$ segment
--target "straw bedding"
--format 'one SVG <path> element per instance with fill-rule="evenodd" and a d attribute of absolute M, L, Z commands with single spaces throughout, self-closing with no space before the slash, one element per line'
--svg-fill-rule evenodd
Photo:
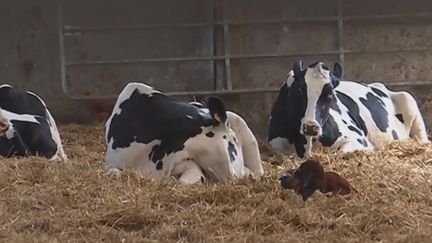
<path fill-rule="evenodd" d="M 302 161 L 275 153 L 264 144 L 261 149 L 266 172 L 265 177 L 258 181 L 244 179 L 226 184 L 210 184 L 185 186 L 168 179 L 163 180 L 143 178 L 129 171 L 119 178 L 110 178 L 105 175 L 103 133 L 102 126 L 87 126 L 69 125 L 61 127 L 61 134 L 70 160 L 66 162 L 51 162 L 35 157 L 23 159 L 1 159 L 0 168 L 0 241 L 12 242 L 211 242 L 430 242 L 432 235 L 432 150 L 430 146 L 419 145 L 414 142 L 397 142 L 373 154 L 357 153 L 342 156 L 334 153 L 320 153 L 316 156 L 322 161 L 325 169 L 335 171 L 346 178 L 360 192 L 344 197 L 331 197 L 317 192 L 305 202 L 291 191 L 284 190 L 280 187 L 278 179 L 286 170 L 296 168 Z"/>

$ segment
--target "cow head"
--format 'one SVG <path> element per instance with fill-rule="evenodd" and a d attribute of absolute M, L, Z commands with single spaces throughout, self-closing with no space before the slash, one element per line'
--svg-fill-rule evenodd
<path fill-rule="evenodd" d="M 296 99 L 296 105 L 301 111 L 301 120 L 300 133 L 306 136 L 317 137 L 322 134 L 322 128 L 329 115 L 329 109 L 331 105 L 335 100 L 334 88 L 338 86 L 342 73 L 342 68 L 339 63 L 335 63 L 333 72 L 322 62 L 313 63 L 306 68 L 303 67 L 303 61 L 301 60 L 294 63 L 293 67 L 294 75 L 294 81 L 291 88 L 294 99 Z"/>
<path fill-rule="evenodd" d="M 9 123 L 5 116 L 4 115 L 1 108 L 0 109 L 0 135 L 2 135 L 6 133 L 7 130 L 8 132 L 9 127 Z"/>
<path fill-rule="evenodd" d="M 194 157 L 196 161 L 204 171 L 207 177 L 211 180 L 224 180 L 228 179 L 228 175 L 242 176 L 238 174 L 244 164 L 243 157 L 242 145 L 240 140 L 230 125 L 225 107 L 222 101 L 215 97 L 210 97 L 207 102 L 207 107 L 213 121 L 213 126 L 207 128 L 201 136 L 204 139 L 195 140 L 195 144 L 192 146 L 194 150 Z"/>

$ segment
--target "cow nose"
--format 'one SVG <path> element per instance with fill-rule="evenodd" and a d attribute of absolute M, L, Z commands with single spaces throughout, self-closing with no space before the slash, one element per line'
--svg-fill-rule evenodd
<path fill-rule="evenodd" d="M 307 122 L 309 123 L 304 123 L 302 127 L 303 134 L 309 136 L 318 136 L 320 131 L 320 126 L 315 122 Z"/>

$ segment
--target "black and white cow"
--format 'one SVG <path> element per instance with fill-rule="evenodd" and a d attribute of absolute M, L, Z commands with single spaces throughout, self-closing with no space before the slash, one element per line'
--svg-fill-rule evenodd
<path fill-rule="evenodd" d="M 294 71 L 289 71 L 286 81 L 284 81 L 280 89 L 276 100 L 273 105 L 271 110 L 269 130 L 268 131 L 268 141 L 272 148 L 276 149 L 278 151 L 288 155 L 295 153 L 297 150 L 299 154 L 304 154 L 306 141 L 304 136 L 300 134 L 300 126 L 301 112 L 300 107 L 296 106 L 295 98 L 291 93 L 291 86 L 294 80 Z"/>
<path fill-rule="evenodd" d="M 416 139 L 424 143 L 429 143 L 425 125 L 416 101 L 412 95 L 407 92 L 396 92 L 388 90 L 383 83 L 366 84 L 361 82 L 347 81 L 341 81 L 342 67 L 336 63 L 332 73 L 325 64 L 321 62 L 313 63 L 304 69 L 302 61 L 298 61 L 293 65 L 292 82 L 286 94 L 288 98 L 286 111 L 288 124 L 295 124 L 286 128 L 292 133 L 286 136 L 289 143 L 299 144 L 295 150 L 300 157 L 304 156 L 306 147 L 309 155 L 313 144 L 317 144 L 330 149 L 336 149 L 342 152 L 352 152 L 358 150 L 371 151 L 395 140 Z M 280 120 L 272 122 L 281 126 L 281 119 L 276 116 L 271 118 Z M 281 143 L 274 141 L 279 148 Z M 281 109 L 281 105 L 277 105 L 278 109 Z M 272 134 L 273 138 L 279 136 Z M 279 137 L 285 137 L 282 133 Z M 270 130 L 274 129 L 271 124 Z"/>
<path fill-rule="evenodd" d="M 143 175 L 162 177 L 174 177 L 185 183 L 192 183 L 209 180 L 216 181 L 225 181 L 250 175 L 258 178 L 263 175 L 263 169 L 256 139 L 246 123 L 239 115 L 225 110 L 224 104 L 218 98 L 210 97 L 207 103 L 208 108 L 202 107 L 199 102 L 185 103 L 168 96 L 142 83 L 133 82 L 128 84 L 119 95 L 111 115 L 105 124 L 105 135 L 107 147 L 106 154 L 106 169 L 109 174 L 119 175 L 123 169 L 132 169 Z"/>
<path fill-rule="evenodd" d="M 38 96 L 32 92 L 28 91 L 25 92 L 17 90 L 7 83 L 0 86 L 0 156 L 4 157 L 38 155 L 46 157 L 52 160 L 57 159 L 67 160 L 67 156 L 64 152 L 59 133 L 55 122 L 43 100 Z"/>

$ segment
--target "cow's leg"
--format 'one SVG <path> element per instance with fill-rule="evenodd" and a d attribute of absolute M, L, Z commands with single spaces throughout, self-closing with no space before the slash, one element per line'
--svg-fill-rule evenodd
<path fill-rule="evenodd" d="M 188 159 L 189 160 L 184 160 L 179 163 L 173 168 L 172 175 L 179 175 L 179 181 L 186 184 L 191 184 L 199 182 L 204 182 L 205 180 L 205 176 L 201 168 L 192 160 Z"/>
<path fill-rule="evenodd" d="M 413 96 L 407 92 L 401 91 L 403 92 L 392 92 L 391 97 L 395 107 L 395 114 L 399 120 L 403 123 L 406 130 L 409 135 L 409 137 L 413 139 L 417 139 L 421 142 L 425 143 L 429 143 L 425 125 L 424 121 L 421 114 L 417 103 Z"/>

